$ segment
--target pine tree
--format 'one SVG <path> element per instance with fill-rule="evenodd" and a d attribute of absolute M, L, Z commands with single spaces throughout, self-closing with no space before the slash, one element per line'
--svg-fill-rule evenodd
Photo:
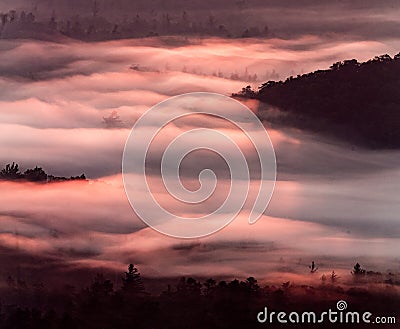
<path fill-rule="evenodd" d="M 133 264 L 129 264 L 127 273 L 126 271 L 125 274 L 125 278 L 123 278 L 123 290 L 130 293 L 143 293 L 144 291 L 144 287 L 140 274 L 138 270 Z"/>

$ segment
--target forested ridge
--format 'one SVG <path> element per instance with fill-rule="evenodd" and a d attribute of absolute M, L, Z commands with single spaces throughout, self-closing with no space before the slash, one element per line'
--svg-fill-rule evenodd
<path fill-rule="evenodd" d="M 266 307 L 272 312 L 281 311 L 314 312 L 318 314 L 329 309 L 336 309 L 337 300 L 347 300 L 352 311 L 371 311 L 374 315 L 398 317 L 400 301 L 397 287 L 399 283 L 396 274 L 367 271 L 357 263 L 352 270 L 354 286 L 342 285 L 341 278 L 333 272 L 329 275 L 322 275 L 318 285 L 297 285 L 289 281 L 280 284 L 262 285 L 253 277 L 242 280 L 235 279 L 218 281 L 211 278 L 202 280 L 191 277 L 182 277 L 174 284 L 169 284 L 160 294 L 149 294 L 137 267 L 130 263 L 127 271 L 120 276 L 121 285 L 115 286 L 114 281 L 101 274 L 97 274 L 89 285 L 79 289 L 65 282 L 65 286 L 58 290 L 50 289 L 42 281 L 36 281 L 31 284 L 17 277 L 9 276 L 6 280 L 6 288 L 1 289 L 0 328 L 9 329 L 60 329 L 101 329 L 174 328 L 178 329 L 193 328 L 229 329 L 236 328 L 287 328 L 288 323 L 257 323 L 257 314 Z M 300 322 L 288 324 L 293 328 L 337 328 L 354 328 L 354 323 L 324 323 L 320 326 L 305 323 Z M 318 279 L 320 275 L 313 263 L 309 272 L 310 277 Z M 381 289 L 373 289 L 372 282 L 383 284 Z M 371 325 L 364 326 L 360 323 L 357 328 L 366 328 Z M 389 324 L 391 329 L 396 324 Z"/>
<path fill-rule="evenodd" d="M 262 84 L 256 92 L 248 86 L 234 96 L 257 99 L 280 110 L 283 114 L 274 119 L 277 122 L 328 134 L 345 140 L 351 143 L 374 149 L 377 148 L 392 149 L 400 147 L 400 53 L 393 57 L 386 55 L 378 56 L 366 62 L 360 63 L 355 59 L 347 60 L 335 63 L 328 70 L 320 70 L 310 73 L 288 78 L 284 81 L 269 81 Z M 259 112 L 261 118 L 265 120 L 267 112 Z"/>

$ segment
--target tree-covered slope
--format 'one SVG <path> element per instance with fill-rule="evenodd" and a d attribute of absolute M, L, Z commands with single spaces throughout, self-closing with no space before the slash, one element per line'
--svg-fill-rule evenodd
<path fill-rule="evenodd" d="M 248 87 L 243 89 L 237 96 L 256 98 L 263 102 L 279 108 L 285 115 L 281 117 L 281 122 L 299 127 L 329 134 L 369 148 L 400 148 L 400 53 L 392 58 L 388 55 L 383 55 L 363 63 L 358 63 L 355 59 L 335 63 L 327 70 L 320 70 L 310 73 L 289 78 L 283 82 L 268 81 L 262 85 L 256 93 Z"/>

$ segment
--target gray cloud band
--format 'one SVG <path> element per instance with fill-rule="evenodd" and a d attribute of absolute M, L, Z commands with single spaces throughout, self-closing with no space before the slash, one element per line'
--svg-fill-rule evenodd
<path fill-rule="evenodd" d="M 198 176 L 200 188 L 195 191 L 189 190 L 182 185 L 180 178 L 180 169 L 183 159 L 190 153 L 200 150 L 205 150 L 213 152 L 220 156 L 228 166 L 230 175 L 230 186 L 228 195 L 220 207 L 212 212 L 198 218 L 191 218 L 171 213 L 158 202 L 146 179 L 146 160 L 150 147 L 159 133 L 176 120 L 183 119 L 191 115 L 204 115 L 213 116 L 218 120 L 225 120 L 236 127 L 239 132 L 244 135 L 258 155 L 260 174 L 258 192 L 248 217 L 249 223 L 253 224 L 259 219 L 267 207 L 272 195 L 276 178 L 276 161 L 273 146 L 265 128 L 253 112 L 241 103 L 223 95 L 212 93 L 197 92 L 172 97 L 156 105 L 143 114 L 135 124 L 127 140 L 123 155 L 122 168 L 125 191 L 133 210 L 150 227 L 166 235 L 182 238 L 196 238 L 212 234 L 229 224 L 241 211 L 248 198 L 250 186 L 249 167 L 242 149 L 226 129 L 220 128 L 197 128 L 181 133 L 171 141 L 162 153 L 160 174 L 164 186 L 170 196 L 185 204 L 198 204 L 212 197 L 217 185 L 217 177 L 209 167 L 201 170 Z"/>

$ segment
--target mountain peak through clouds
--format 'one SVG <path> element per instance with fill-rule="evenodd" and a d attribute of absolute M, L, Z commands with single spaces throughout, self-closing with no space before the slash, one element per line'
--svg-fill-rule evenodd
<path fill-rule="evenodd" d="M 319 70 L 295 77 L 291 76 L 284 81 L 269 81 L 262 84 L 257 91 L 252 90 L 250 86 L 243 88 L 241 92 L 232 95 L 236 97 L 255 98 L 268 105 L 262 107 L 259 113 L 260 118 L 279 123 L 330 135 L 367 148 L 396 149 L 400 148 L 400 52 L 392 58 L 386 54 L 361 63 L 354 59 L 334 63 L 328 70 Z M 276 107 L 280 114 L 276 116 Z M 275 109 L 275 115 L 270 114 Z"/>

